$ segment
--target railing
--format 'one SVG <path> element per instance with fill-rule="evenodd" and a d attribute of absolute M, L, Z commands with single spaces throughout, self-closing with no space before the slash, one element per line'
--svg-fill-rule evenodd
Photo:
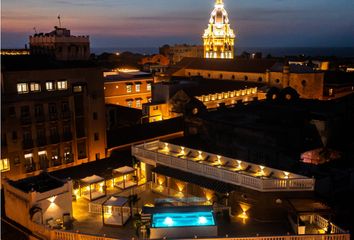
<path fill-rule="evenodd" d="M 155 142 L 147 143 L 137 146 L 132 146 L 132 154 L 137 157 L 141 157 L 159 164 L 189 172 L 197 175 L 206 176 L 221 181 L 241 186 L 260 191 L 268 192 L 275 191 L 312 191 L 314 188 L 314 179 L 310 178 L 287 178 L 289 179 L 281 178 L 273 178 L 267 179 L 249 175 L 241 172 L 237 172 L 223 168 L 216 167 L 203 162 L 196 162 L 192 160 L 177 157 L 157 152 L 156 150 L 160 142 L 156 141 Z"/>
<path fill-rule="evenodd" d="M 349 233 L 347 234 L 328 234 L 308 235 L 291 235 L 271 236 L 265 236 L 245 237 L 229 237 L 221 238 L 223 237 L 207 238 L 202 238 L 200 239 L 207 240 L 258 240 L 350 240 L 350 235 Z M 194 239 L 192 238 L 182 238 L 184 239 L 179 239 L 181 240 Z"/>
<path fill-rule="evenodd" d="M 111 238 L 104 236 L 100 236 L 84 234 L 74 232 L 70 232 L 58 230 L 54 230 L 54 237 L 50 240 L 119 240 L 116 238 Z"/>
<path fill-rule="evenodd" d="M 321 228 L 326 229 L 328 228 L 328 220 L 323 217 L 319 215 L 314 215 L 314 221 L 317 226 Z M 337 234 L 341 234 L 346 232 L 345 231 L 334 224 L 333 223 L 329 223 L 331 224 L 331 233 Z"/>

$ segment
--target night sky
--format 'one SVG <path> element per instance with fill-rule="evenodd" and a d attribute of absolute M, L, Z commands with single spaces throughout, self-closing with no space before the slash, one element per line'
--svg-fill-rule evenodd
<path fill-rule="evenodd" d="M 210 13 L 214 4 L 214 0 L 54 0 L 2 0 L 2 48 L 21 48 L 28 42 L 28 35 L 33 34 L 35 26 L 38 32 L 50 32 L 54 25 L 58 25 L 58 14 L 62 15 L 62 26 L 71 29 L 73 35 L 91 35 L 91 47 L 155 47 L 167 43 L 171 44 L 182 43 L 201 44 L 201 36 L 208 23 Z M 337 47 L 354 46 L 354 0 L 224 0 L 226 10 L 228 11 L 231 24 L 236 33 L 237 40 L 236 45 L 244 47 Z"/>

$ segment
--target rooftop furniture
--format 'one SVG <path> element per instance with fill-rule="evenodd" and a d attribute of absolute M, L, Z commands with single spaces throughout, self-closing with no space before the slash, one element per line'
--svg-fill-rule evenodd
<path fill-rule="evenodd" d="M 138 184 L 137 175 L 137 171 L 136 169 L 129 166 L 125 166 L 113 170 L 112 172 L 113 178 L 113 182 L 114 186 L 119 188 L 122 189 L 126 189 L 137 185 Z"/>
<path fill-rule="evenodd" d="M 101 177 L 96 175 L 93 175 L 79 180 L 79 186 L 80 196 L 85 198 L 89 200 L 90 201 L 106 196 L 106 184 L 105 179 Z"/>
<path fill-rule="evenodd" d="M 102 220 L 104 225 L 118 226 L 122 226 L 128 221 L 131 216 L 131 213 L 128 199 L 124 197 L 114 196 L 110 196 L 108 199 L 103 202 L 102 207 Z"/>

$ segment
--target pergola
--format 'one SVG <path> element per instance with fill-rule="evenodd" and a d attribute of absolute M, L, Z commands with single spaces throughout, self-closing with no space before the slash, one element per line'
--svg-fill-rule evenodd
<path fill-rule="evenodd" d="M 113 178 L 113 185 L 121 189 L 126 189 L 137 185 L 138 184 L 138 180 L 135 178 L 137 169 L 128 166 L 124 166 L 113 170 L 112 172 Z"/>
<path fill-rule="evenodd" d="M 112 196 L 102 203 L 102 217 L 103 225 L 119 226 L 123 226 L 129 219 L 131 215 L 128 199 L 124 197 L 114 196 Z"/>
<path fill-rule="evenodd" d="M 82 179 L 81 178 L 79 182 L 80 196 L 81 196 L 89 200 L 90 201 L 97 199 L 101 197 L 106 196 L 106 184 L 105 179 L 101 177 L 96 175 L 92 175 Z"/>

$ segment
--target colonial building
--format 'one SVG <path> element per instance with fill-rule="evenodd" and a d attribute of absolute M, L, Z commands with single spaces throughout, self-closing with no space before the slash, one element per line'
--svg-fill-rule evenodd
<path fill-rule="evenodd" d="M 51 56 L 58 60 L 65 60 L 63 61 L 72 60 L 88 60 L 90 56 L 90 45 L 89 36 L 76 36 L 72 35 L 69 29 L 59 27 L 55 26 L 54 30 L 48 33 L 37 33 L 29 37 L 30 49 L 31 55 L 44 55 Z"/>
<path fill-rule="evenodd" d="M 177 65 L 172 68 L 167 72 L 171 76 L 187 77 L 200 76 L 206 79 L 243 81 L 245 83 L 254 82 L 263 83 L 270 87 L 282 89 L 288 87 L 295 89 L 299 94 L 301 98 L 314 99 L 320 99 L 336 98 L 353 92 L 353 79 L 351 73 L 346 73 L 317 71 L 308 66 L 295 64 L 290 64 L 286 61 L 283 62 L 278 60 L 270 59 L 212 59 L 186 58 Z"/>
<path fill-rule="evenodd" d="M 152 90 L 152 102 L 143 105 L 143 117 L 145 121 L 152 122 L 164 120 L 184 115 L 187 116 L 193 114 L 209 109 L 215 109 L 223 105 L 227 106 L 242 102 L 248 102 L 258 99 L 260 94 L 260 88 L 265 85 L 261 83 L 248 83 L 233 81 L 218 81 L 200 78 L 191 79 L 182 78 L 180 79 L 175 79 L 169 82 L 162 82 L 154 84 Z"/>
<path fill-rule="evenodd" d="M 153 78 L 151 74 L 144 72 L 140 72 L 137 70 L 124 70 L 116 72 L 106 72 L 104 79 L 104 95 L 106 104 L 112 104 L 141 109 L 143 104 L 151 101 L 151 87 L 153 82 Z"/>
<path fill-rule="evenodd" d="M 170 64 L 175 64 L 181 61 L 183 58 L 190 57 L 202 58 L 204 53 L 203 52 L 203 46 L 193 45 L 181 44 L 177 44 L 173 46 L 165 45 L 159 48 L 160 55 L 161 54 L 169 58 Z"/>
<path fill-rule="evenodd" d="M 204 58 L 227 58 L 232 59 L 234 56 L 234 43 L 235 35 L 233 30 L 231 29 L 227 12 L 225 11 L 223 0 L 216 0 L 215 7 L 211 14 L 208 26 L 205 30 L 203 35 L 204 53 Z"/>
<path fill-rule="evenodd" d="M 1 171 L 3 176 L 13 178 L 20 178 L 44 169 L 52 170 L 91 161 L 105 157 L 106 139 L 106 127 L 102 72 L 96 66 L 89 62 L 58 62 L 50 59 L 30 56 L 9 56 L 2 59 L 1 89 L 2 93 L 1 152 Z"/>

